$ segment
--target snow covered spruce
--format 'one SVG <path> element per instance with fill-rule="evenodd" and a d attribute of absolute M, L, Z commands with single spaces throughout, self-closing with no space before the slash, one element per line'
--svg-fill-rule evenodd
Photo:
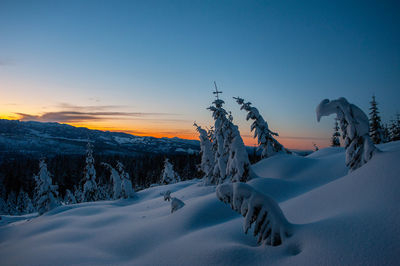
<path fill-rule="evenodd" d="M 50 210 L 60 205 L 58 198 L 58 186 L 52 184 L 52 180 L 51 175 L 47 168 L 47 165 L 44 160 L 41 160 L 39 164 L 39 172 L 34 178 L 36 182 L 36 190 L 37 204 L 37 208 L 39 215 L 41 215 Z"/>
<path fill-rule="evenodd" d="M 262 243 L 267 245 L 276 246 L 281 245 L 286 239 L 292 235 L 293 227 L 286 219 L 277 203 L 270 197 L 257 191 L 248 185 L 243 183 L 235 183 L 231 184 L 223 184 L 218 186 L 216 192 L 218 198 L 225 203 L 230 204 L 231 208 L 245 217 L 243 227 L 246 234 L 254 223 L 253 234 L 254 236 L 258 236 L 258 244 Z"/>
<path fill-rule="evenodd" d="M 99 200 L 98 199 L 98 189 L 96 181 L 96 171 L 94 165 L 94 160 L 93 155 L 92 146 L 90 142 L 88 142 L 87 146 L 86 157 L 85 178 L 85 182 L 82 197 L 82 202 L 86 202 Z"/>
<path fill-rule="evenodd" d="M 111 173 L 110 178 L 112 180 L 113 186 L 113 196 L 112 194 L 113 199 L 126 198 L 133 198 L 135 193 L 132 187 L 132 184 L 130 180 L 129 175 L 125 170 L 123 165 L 121 162 L 117 161 L 116 169 L 109 164 L 107 163 L 102 163 L 102 165 L 109 169 L 110 173 Z"/>
<path fill-rule="evenodd" d="M 161 183 L 164 184 L 171 184 L 175 183 L 180 182 L 180 176 L 174 171 L 173 166 L 169 161 L 169 160 L 167 157 L 164 162 L 164 167 L 161 174 Z"/>
<path fill-rule="evenodd" d="M 117 169 L 119 173 L 119 175 L 121 179 L 121 184 L 122 198 L 133 198 L 135 193 L 132 187 L 132 183 L 130 180 L 129 174 L 125 171 L 124 166 L 120 161 L 117 161 Z"/>
<path fill-rule="evenodd" d="M 246 120 L 250 119 L 254 121 L 251 126 L 251 131 L 254 131 L 254 138 L 257 138 L 258 143 L 262 149 L 262 157 L 265 158 L 272 156 L 278 153 L 286 153 L 291 154 L 291 152 L 283 147 L 283 145 L 278 142 L 273 136 L 279 136 L 278 133 L 272 132 L 269 128 L 268 124 L 260 114 L 257 108 L 251 106 L 251 102 L 245 102 L 243 98 L 237 97 L 233 97 L 236 101 L 241 107 L 240 109 L 248 112 Z"/>
<path fill-rule="evenodd" d="M 212 144 L 209 137 L 209 132 L 208 132 L 195 123 L 193 125 L 199 133 L 200 145 L 201 163 L 199 169 L 204 175 L 204 180 L 207 186 L 208 185 L 210 184 L 208 182 L 213 178 L 211 178 L 213 173 L 214 163 L 214 154 L 212 148 Z"/>
<path fill-rule="evenodd" d="M 202 157 L 201 167 L 204 168 L 211 166 L 214 168 L 205 175 L 204 179 L 206 184 L 220 184 L 228 180 L 232 182 L 245 182 L 250 179 L 250 163 L 246 149 L 237 126 L 232 123 L 233 119 L 223 107 L 224 101 L 218 98 L 218 94 L 223 92 L 218 91 L 216 87 L 216 92 L 214 92 L 217 96 L 216 100 L 212 102 L 214 105 L 208 108 L 212 113 L 213 118 L 215 120 L 211 138 L 212 148 L 210 153 L 208 146 L 204 141 L 202 146 L 207 155 Z M 196 125 L 201 137 L 205 140 L 205 132 L 200 130 L 198 126 Z M 214 158 L 213 163 L 209 163 L 211 152 L 212 152 Z"/>
<path fill-rule="evenodd" d="M 329 101 L 328 99 L 323 100 L 316 108 L 317 119 L 319 123 L 322 116 L 328 116 L 334 113 L 336 113 L 341 125 L 342 135 L 345 141 L 344 145 L 346 150 L 346 166 L 352 171 L 360 167 L 364 164 L 367 163 L 378 150 L 373 143 L 369 135 L 369 122 L 365 113 L 359 108 L 353 104 L 351 104 L 343 97 L 336 100 Z"/>

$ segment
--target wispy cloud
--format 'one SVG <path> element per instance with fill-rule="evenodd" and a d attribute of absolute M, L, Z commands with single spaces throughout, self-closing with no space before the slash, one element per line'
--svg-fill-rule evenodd
<path fill-rule="evenodd" d="M 115 119 L 121 120 L 122 119 L 150 117 L 170 115 L 166 113 L 154 113 L 132 112 L 109 112 L 105 111 L 101 112 L 92 112 L 70 111 L 58 111 L 56 112 L 47 112 L 43 114 L 39 115 L 34 115 L 23 113 L 14 113 L 20 116 L 20 120 L 25 121 L 30 121 L 53 122 L 80 122 L 96 120 Z"/>

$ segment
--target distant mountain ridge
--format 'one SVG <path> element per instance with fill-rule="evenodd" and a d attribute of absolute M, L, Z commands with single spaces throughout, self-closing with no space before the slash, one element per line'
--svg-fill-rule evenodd
<path fill-rule="evenodd" d="M 93 144 L 95 153 L 106 154 L 110 154 L 129 155 L 134 156 L 149 153 L 192 153 L 200 151 L 199 141 L 195 140 L 180 139 L 176 137 L 168 138 L 142 137 L 120 132 L 115 132 L 96 130 L 92 130 L 82 127 L 75 127 L 70 125 L 53 122 L 45 122 L 10 120 L 0 119 L 0 157 L 13 154 L 28 154 L 34 156 L 50 156 L 60 154 L 84 154 L 89 139 Z"/>

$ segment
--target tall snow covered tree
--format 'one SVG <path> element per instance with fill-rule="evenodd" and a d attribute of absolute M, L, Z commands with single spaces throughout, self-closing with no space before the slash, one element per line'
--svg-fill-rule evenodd
<path fill-rule="evenodd" d="M 327 99 L 323 100 L 316 108 L 317 120 L 320 121 L 321 117 L 336 113 L 340 123 L 340 127 L 342 131 L 342 135 L 345 141 L 346 156 L 346 160 L 345 162 L 350 171 L 356 170 L 358 168 L 369 161 L 378 150 L 374 145 L 369 135 L 369 122 L 365 113 L 359 108 L 353 104 L 351 104 L 344 98 L 338 98 L 340 99 L 330 101 Z"/>
<path fill-rule="evenodd" d="M 51 175 L 47 168 L 47 165 L 44 160 L 41 160 L 39 164 L 39 172 L 34 178 L 36 182 L 36 196 L 37 202 L 36 204 L 39 215 L 41 215 L 46 212 L 60 205 L 58 197 L 58 186 L 52 184 L 52 180 Z"/>
<path fill-rule="evenodd" d="M 254 138 L 257 138 L 258 143 L 262 150 L 262 157 L 265 158 L 272 156 L 278 153 L 286 153 L 290 154 L 291 152 L 283 147 L 283 145 L 278 142 L 273 136 L 278 136 L 278 133 L 272 132 L 269 128 L 268 124 L 263 118 L 260 114 L 257 108 L 251 106 L 251 102 L 245 102 L 243 98 L 237 97 L 233 97 L 240 106 L 241 104 L 241 110 L 244 110 L 248 112 L 246 120 L 250 119 L 254 121 L 251 126 L 251 131 L 254 131 Z"/>
<path fill-rule="evenodd" d="M 372 101 L 369 103 L 371 104 L 370 111 L 369 116 L 370 114 L 369 123 L 369 130 L 372 141 L 376 144 L 378 144 L 384 142 L 384 134 L 383 129 L 381 123 L 381 118 L 380 118 L 376 100 L 375 101 L 375 96 L 372 96 Z"/>
<path fill-rule="evenodd" d="M 117 164 L 117 169 L 121 178 L 121 187 L 122 197 L 125 198 L 130 198 L 134 197 L 135 192 L 134 192 L 130 178 L 128 173 L 126 172 L 122 163 L 118 161 Z"/>
<path fill-rule="evenodd" d="M 214 155 L 212 148 L 212 144 L 208 135 L 208 132 L 199 126 L 195 123 L 194 124 L 194 125 L 199 133 L 200 145 L 201 160 L 200 169 L 204 174 L 204 178 L 205 184 L 211 184 L 212 172 L 213 171 Z"/>
<path fill-rule="evenodd" d="M 92 146 L 90 142 L 89 141 L 87 145 L 86 158 L 86 164 L 85 168 L 84 177 L 85 182 L 84 184 L 82 198 L 82 202 L 96 201 L 98 198 L 98 190 L 96 180 L 96 171 L 94 167 L 94 160 L 93 155 Z"/>
<path fill-rule="evenodd" d="M 229 153 L 229 147 L 225 141 L 227 138 L 227 129 L 226 125 L 228 121 L 226 116 L 227 114 L 226 110 L 222 108 L 224 101 L 220 99 L 216 99 L 213 103 L 215 105 L 207 108 L 214 113 L 212 115 L 215 121 L 214 126 L 214 131 L 212 143 L 213 147 L 214 155 L 214 166 L 213 173 L 212 177 L 210 181 L 214 184 L 221 183 L 226 179 L 226 166 L 228 161 Z"/>
<path fill-rule="evenodd" d="M 118 171 L 109 164 L 105 163 L 102 163 L 102 165 L 106 167 L 110 171 L 111 175 L 110 177 L 112 181 L 113 185 L 113 199 L 118 199 L 122 197 L 121 180 L 120 173 L 119 175 Z"/>
<path fill-rule="evenodd" d="M 340 135 L 339 128 L 340 130 L 338 123 L 338 118 L 335 118 L 334 130 L 331 140 L 331 146 L 334 147 L 340 147 Z"/>
<path fill-rule="evenodd" d="M 218 98 L 218 94 L 221 93 L 215 85 L 216 100 L 212 103 L 215 105 L 208 108 L 213 114 L 212 115 L 215 121 L 214 126 L 213 146 L 214 156 L 214 169 L 212 178 L 210 179 L 210 183 L 217 184 L 223 183 L 227 178 L 232 182 L 240 181 L 245 182 L 249 179 L 250 175 L 249 174 L 250 163 L 246 149 L 237 126 L 233 124 L 233 119 L 231 115 L 227 113 L 223 107 L 224 101 Z"/>
<path fill-rule="evenodd" d="M 232 119 L 230 119 L 228 124 L 230 128 L 228 131 L 228 135 L 227 139 L 229 142 L 229 156 L 227 164 L 226 173 L 227 177 L 229 178 L 231 182 L 246 182 L 249 178 L 250 164 L 247 151 L 243 141 L 240 134 L 238 127 L 232 123 Z"/>
<path fill-rule="evenodd" d="M 164 184 L 171 184 L 175 183 L 180 182 L 180 178 L 178 174 L 174 171 L 173 166 L 169 161 L 169 160 L 167 157 L 164 162 L 164 167 L 161 174 L 161 183 Z"/>

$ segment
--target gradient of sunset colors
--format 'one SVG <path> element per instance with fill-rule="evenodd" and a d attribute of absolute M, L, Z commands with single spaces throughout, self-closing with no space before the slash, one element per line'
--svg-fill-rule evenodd
<path fill-rule="evenodd" d="M 141 136 L 197 138 L 192 122 L 206 127 L 213 123 L 210 112 L 206 109 L 213 100 L 213 80 L 217 82 L 227 110 L 231 111 L 247 145 L 255 145 L 245 114 L 231 97 L 239 96 L 251 101 L 269 123 L 270 129 L 280 134 L 279 141 L 289 148 L 312 149 L 314 143 L 321 147 L 329 145 L 334 117 L 325 118 L 318 124 L 315 117 L 315 108 L 322 99 L 344 97 L 367 112 L 372 95 L 376 95 L 383 121 L 388 123 L 399 110 L 400 80 L 400 9 L 398 1 L 142 1 L 14 1 L 0 0 L 0 118 L 57 122 L 96 129 L 125 132 Z"/>

